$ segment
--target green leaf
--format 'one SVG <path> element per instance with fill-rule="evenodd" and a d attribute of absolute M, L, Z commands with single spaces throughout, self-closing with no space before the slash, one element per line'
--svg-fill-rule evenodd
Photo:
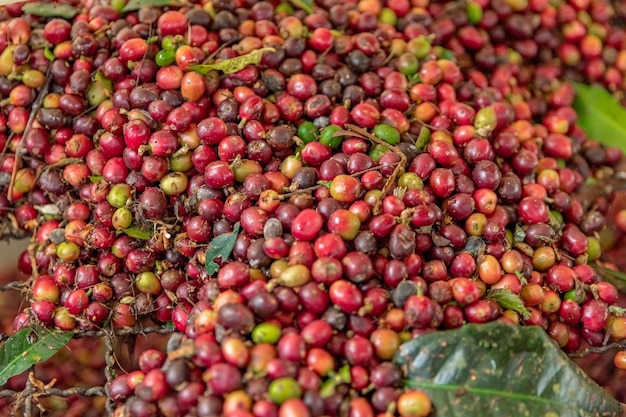
<path fill-rule="evenodd" d="M 209 275 L 213 275 L 219 269 L 219 265 L 215 263 L 215 259 L 220 258 L 225 261 L 231 254 L 237 238 L 240 228 L 240 224 L 238 221 L 234 226 L 233 232 L 225 233 L 213 238 L 209 245 L 209 249 L 206 253 L 206 269 Z"/>
<path fill-rule="evenodd" d="M 601 276 L 602 280 L 609 282 L 616 286 L 617 288 L 623 292 L 626 292 L 626 273 L 616 270 L 608 268 L 597 262 L 593 264 L 593 266 L 597 273 Z"/>
<path fill-rule="evenodd" d="M 313 7 L 313 0 L 288 0 L 290 1 L 290 3 L 306 12 L 308 14 L 312 14 L 313 12 L 312 5 Z"/>
<path fill-rule="evenodd" d="M 578 83 L 573 83 L 576 90 L 576 99 L 574 103 L 574 108 L 578 114 L 579 119 L 578 123 L 587 134 L 591 138 L 605 145 L 619 147 L 626 152 L 626 108 L 622 107 L 616 99 L 604 88 L 597 86 L 590 86 Z"/>
<path fill-rule="evenodd" d="M 525 241 L 526 234 L 519 224 L 516 224 L 513 236 L 513 242 L 516 243 L 520 243 Z"/>
<path fill-rule="evenodd" d="M 111 96 L 113 88 L 113 83 L 108 79 L 98 70 L 95 75 L 86 92 L 86 96 L 90 105 L 94 106 L 98 105 Z"/>
<path fill-rule="evenodd" d="M 422 127 L 415 142 L 415 146 L 419 149 L 421 150 L 426 148 L 426 147 L 430 141 L 431 133 L 429 129 L 425 126 L 422 126 Z"/>
<path fill-rule="evenodd" d="M 612 305 L 610 306 L 609 307 L 609 311 L 613 314 L 611 315 L 622 317 L 626 315 L 626 308 L 617 306 L 618 305 Z"/>
<path fill-rule="evenodd" d="M 511 416 L 520 417 L 585 417 L 620 416 L 620 404 L 592 380 L 560 350 L 543 329 L 537 326 L 511 326 L 498 322 L 485 324 L 470 324 L 454 330 L 433 332 L 416 338 L 402 345 L 394 360 L 407 371 L 408 377 L 405 385 L 427 392 L 433 403 L 436 417 L 465 417 L 470 416 L 493 417 Z"/>
<path fill-rule="evenodd" d="M 143 6 L 154 7 L 160 7 L 173 6 L 177 7 L 183 5 L 179 2 L 174 0 L 129 0 L 127 4 L 121 10 L 123 13 L 131 11 L 140 10 Z"/>
<path fill-rule="evenodd" d="M 487 293 L 487 297 L 497 302 L 503 309 L 507 309 L 512 310 L 520 314 L 524 319 L 528 319 L 531 314 L 525 306 L 520 296 L 512 292 L 508 289 L 492 289 Z"/>
<path fill-rule="evenodd" d="M 204 75 L 208 74 L 211 70 L 217 70 L 227 74 L 235 73 L 241 70 L 250 64 L 258 64 L 261 60 L 264 52 L 274 52 L 275 48 L 267 47 L 256 50 L 244 55 L 233 58 L 223 60 L 213 64 L 199 64 L 190 66 L 189 68 Z"/>
<path fill-rule="evenodd" d="M 44 57 L 50 61 L 54 61 L 56 58 L 52 50 L 46 45 L 44 49 Z"/>
<path fill-rule="evenodd" d="M 25 13 L 37 16 L 46 17 L 57 17 L 66 19 L 70 19 L 76 16 L 80 11 L 76 8 L 66 4 L 47 2 L 35 2 L 33 3 L 28 3 L 22 6 L 22 11 Z"/>
<path fill-rule="evenodd" d="M 456 61 L 456 56 L 453 51 L 440 46 L 437 46 L 433 48 L 436 56 L 441 59 L 445 59 L 453 61 Z"/>
<path fill-rule="evenodd" d="M 5 384 L 10 377 L 20 374 L 34 365 L 45 361 L 51 357 L 67 344 L 74 337 L 72 332 L 51 331 L 42 328 L 38 329 L 27 328 L 19 331 L 0 345 L 0 386 Z"/>
<path fill-rule="evenodd" d="M 139 228 L 141 227 L 136 226 L 132 226 L 130 227 L 122 230 L 125 234 L 131 237 L 142 240 L 149 240 L 152 238 L 152 234 L 150 231 Z"/>
<path fill-rule="evenodd" d="M 608 277 L 613 278 L 617 280 L 626 282 L 626 273 L 608 268 L 597 264 L 596 267 L 599 273 L 605 277 Z"/>

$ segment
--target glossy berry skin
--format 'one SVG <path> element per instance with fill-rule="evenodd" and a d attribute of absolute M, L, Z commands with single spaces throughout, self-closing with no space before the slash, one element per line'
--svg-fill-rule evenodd
<path fill-rule="evenodd" d="M 608 306 L 603 301 L 597 300 L 591 300 L 582 305 L 582 318 L 581 318 L 584 328 L 592 332 L 597 332 L 603 329 L 607 323 L 609 316 Z"/>
<path fill-rule="evenodd" d="M 354 202 L 362 193 L 362 187 L 360 181 L 353 177 L 342 174 L 336 176 L 332 181 L 330 187 L 330 195 L 337 200 L 341 202 L 350 203 Z"/>
<path fill-rule="evenodd" d="M 291 232 L 294 237 L 299 240 L 310 241 L 314 239 L 320 231 L 324 222 L 322 216 L 317 211 L 310 209 L 305 209 L 299 213 L 293 220 L 291 224 Z"/>
<path fill-rule="evenodd" d="M 615 355 L 614 361 L 615 367 L 622 370 L 626 369 L 626 355 L 625 351 L 620 351 Z"/>
<path fill-rule="evenodd" d="M 208 164 L 206 168 L 204 173 L 205 183 L 211 187 L 217 189 L 225 187 L 233 184 L 235 179 L 234 174 L 227 161 L 215 161 Z"/>
<path fill-rule="evenodd" d="M 362 305 L 363 301 L 361 293 L 354 284 L 344 280 L 339 280 L 332 284 L 329 289 L 329 295 L 332 302 L 343 311 L 350 314 L 353 314 L 358 312 Z"/>
<path fill-rule="evenodd" d="M 524 197 L 518 205 L 518 213 L 522 221 L 523 221 L 527 224 L 547 223 L 549 219 L 548 214 L 548 207 L 543 201 L 536 197 Z"/>

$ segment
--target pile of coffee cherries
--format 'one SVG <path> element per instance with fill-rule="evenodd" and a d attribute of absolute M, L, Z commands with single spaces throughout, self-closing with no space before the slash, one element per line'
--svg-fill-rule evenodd
<path fill-rule="evenodd" d="M 14 319 L 15 330 L 34 324 L 69 331 L 134 328 L 148 321 L 177 329 L 166 351 L 148 350 L 140 355 L 139 370 L 121 374 L 106 386 L 117 416 L 283 417 L 350 416 L 428 416 L 434 409 L 426 393 L 403 387 L 404 371 L 392 362 L 400 344 L 428 332 L 497 320 L 512 324 L 542 326 L 563 350 L 574 351 L 585 345 L 599 346 L 626 338 L 626 318 L 617 303 L 620 292 L 593 269 L 602 254 L 612 188 L 604 185 L 623 174 L 621 150 L 600 145 L 580 128 L 574 107 L 575 89 L 569 78 L 600 83 L 620 98 L 626 88 L 626 32 L 620 23 L 626 17 L 607 0 L 569 0 L 554 4 L 539 0 L 477 0 L 447 2 L 431 0 L 326 0 L 314 1 L 196 0 L 153 7 L 148 1 L 63 1 L 41 13 L 20 3 L 0 7 L 0 217 L 4 225 L 32 236 L 32 243 L 18 260 L 19 269 L 30 276 L 29 306 Z M 522 301 L 523 309 L 499 302 L 503 295 Z"/>

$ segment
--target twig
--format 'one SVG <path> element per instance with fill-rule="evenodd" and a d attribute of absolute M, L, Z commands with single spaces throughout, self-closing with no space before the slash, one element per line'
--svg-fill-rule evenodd
<path fill-rule="evenodd" d="M 207 64 L 214 58 L 224 49 L 229 46 L 234 44 L 237 41 L 233 39 L 229 40 L 229 41 L 222 44 L 212 53 L 205 58 L 201 64 Z"/>
<path fill-rule="evenodd" d="M 9 185 L 7 195 L 8 200 L 12 201 L 12 193 L 16 177 L 17 171 L 22 159 L 21 150 L 24 146 L 25 139 L 27 136 L 38 111 L 42 106 L 43 101 L 48 91 L 52 78 L 50 74 L 51 70 L 51 65 L 47 71 L 45 83 L 41 89 L 36 99 L 31 107 L 31 111 L 22 137 L 15 150 L 15 160 Z"/>
<path fill-rule="evenodd" d="M 82 112 L 78 114 L 75 118 L 77 118 L 89 113 L 97 109 L 99 107 L 96 105 L 94 105 L 87 108 Z"/>
<path fill-rule="evenodd" d="M 280 194 L 278 197 L 279 200 L 283 200 L 288 198 L 295 194 L 311 192 L 317 189 L 326 186 L 323 184 L 319 184 L 314 186 L 296 190 L 284 194 Z M 353 177 L 358 177 L 368 172 L 372 171 L 376 171 L 385 168 L 382 166 L 374 166 L 349 175 Z"/>
<path fill-rule="evenodd" d="M 100 337 L 109 336 L 112 334 L 119 336 L 135 335 L 158 334 L 169 334 L 174 332 L 176 330 L 172 327 L 160 327 L 147 327 L 143 328 L 137 327 L 128 328 L 117 330 L 92 330 L 86 331 L 74 330 L 74 338 L 91 337 Z"/>
<path fill-rule="evenodd" d="M 74 395 L 87 396 L 105 396 L 106 394 L 104 387 L 97 386 L 99 387 L 81 388 L 75 387 L 67 389 L 52 388 L 41 390 L 34 387 L 27 388 L 21 391 L 5 390 L 0 391 L 0 398 L 14 397 L 23 393 L 27 396 L 35 394 L 39 397 L 53 396 L 64 397 L 69 397 Z"/>
<path fill-rule="evenodd" d="M 12 223 L 5 221 L 0 222 L 0 241 L 5 241 L 9 242 L 15 240 L 21 240 L 31 236 L 22 230 L 13 228 L 11 224 Z"/>
<path fill-rule="evenodd" d="M 4 285 L 0 285 L 0 291 L 19 290 L 23 290 L 29 286 L 27 282 L 11 282 L 9 283 Z"/>
<path fill-rule="evenodd" d="M 14 133 L 12 131 L 7 138 L 7 139 L 2 151 L 0 154 L 0 161 L 2 161 L 9 147 L 13 137 Z"/>
<path fill-rule="evenodd" d="M 24 412 L 25 416 L 29 416 L 29 417 L 33 415 L 33 407 L 34 403 L 32 395 L 26 395 L 22 394 L 24 398 Z M 29 371 L 28 380 L 27 378 L 26 384 L 25 391 L 37 389 L 33 383 L 34 376 L 34 372 L 32 368 Z"/>
<path fill-rule="evenodd" d="M 78 158 L 64 158 L 52 164 L 48 164 L 44 165 L 37 170 L 34 181 L 35 183 L 43 173 L 48 171 L 53 168 L 64 167 L 71 164 L 84 162 L 84 159 Z"/>
<path fill-rule="evenodd" d="M 115 377 L 114 369 L 116 361 L 115 358 L 115 353 L 113 343 L 111 337 L 105 337 L 105 361 L 106 365 L 105 370 L 105 376 L 107 381 L 105 387 L 105 392 L 108 392 L 111 383 Z M 108 394 L 105 405 L 105 409 L 108 415 L 113 415 L 113 400 Z"/>
<path fill-rule="evenodd" d="M 568 354 L 569 357 L 574 358 L 581 358 L 594 353 L 604 353 L 610 350 L 615 349 L 626 349 L 626 340 L 621 340 L 623 341 L 608 344 L 601 346 L 593 347 L 595 346 L 589 346 L 584 349 L 573 352 Z"/>
<path fill-rule="evenodd" d="M 355 125 L 350 124 L 346 124 L 346 130 L 355 132 L 365 138 L 377 144 L 384 146 L 388 148 L 399 156 L 400 160 L 391 175 L 387 180 L 381 191 L 381 194 L 373 209 L 373 213 L 376 215 L 380 212 L 380 208 L 382 201 L 389 193 L 401 170 L 405 168 L 407 163 L 407 159 L 405 154 L 400 149 L 395 146 L 391 145 L 366 131 L 366 130 Z"/>
<path fill-rule="evenodd" d="M 31 265 L 32 273 L 31 271 L 31 276 L 29 280 L 29 282 L 39 278 L 39 266 L 37 265 L 36 254 L 35 252 L 36 248 L 36 244 L 32 243 L 30 243 L 27 248 Z"/>
<path fill-rule="evenodd" d="M 411 120 L 410 118 L 410 122 L 416 122 L 423 126 L 424 127 L 426 127 L 434 131 L 438 131 L 436 130 L 442 131 L 447 134 L 452 135 L 452 132 L 448 131 L 450 130 L 439 128 L 437 128 L 421 120 L 416 118 L 412 118 Z"/>

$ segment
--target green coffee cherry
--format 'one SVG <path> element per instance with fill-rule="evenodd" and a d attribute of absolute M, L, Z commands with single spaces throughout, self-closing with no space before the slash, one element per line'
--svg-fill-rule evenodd
<path fill-rule="evenodd" d="M 167 50 L 175 50 L 176 46 L 176 43 L 174 37 L 170 35 L 169 35 L 167 36 L 166 36 L 162 39 L 161 44 L 162 49 Z"/>
<path fill-rule="evenodd" d="M 155 58 L 155 62 L 159 67 L 163 67 L 171 65 L 175 62 L 175 57 L 176 53 L 174 49 L 162 49 L 156 54 Z"/>
<path fill-rule="evenodd" d="M 110 190 L 107 196 L 107 200 L 113 207 L 117 208 L 124 207 L 129 199 L 131 198 L 132 190 L 129 185 L 124 183 L 115 184 Z"/>
<path fill-rule="evenodd" d="M 477 24 L 481 22 L 483 17 L 483 11 L 482 7 L 477 3 L 472 1 L 468 1 L 466 5 L 466 11 L 469 22 L 473 24 Z"/>
<path fill-rule="evenodd" d="M 339 125 L 329 125 L 321 131 L 321 134 L 319 138 L 319 142 L 324 144 L 334 149 L 338 147 L 341 143 L 343 138 L 342 136 L 334 136 L 334 134 L 342 129 Z"/>
<path fill-rule="evenodd" d="M 56 249 L 56 254 L 58 258 L 62 261 L 67 262 L 72 262 L 78 259 L 80 255 L 80 247 L 75 243 L 66 241 L 59 244 Z"/>
<path fill-rule="evenodd" d="M 589 262 L 590 261 L 598 260 L 602 254 L 602 250 L 600 242 L 597 238 L 593 236 L 589 236 L 587 239 L 588 243 L 587 254 Z"/>
<path fill-rule="evenodd" d="M 424 35 L 420 35 L 419 37 L 409 40 L 407 44 L 407 51 L 414 54 L 416 58 L 421 59 L 425 58 L 431 51 L 432 47 L 431 40 Z"/>
<path fill-rule="evenodd" d="M 132 225 L 133 219 L 133 215 L 130 209 L 126 207 L 120 207 L 113 213 L 112 220 L 112 225 L 116 230 L 120 230 L 128 228 Z"/>
<path fill-rule="evenodd" d="M 381 11 L 379 15 L 379 21 L 382 23 L 388 24 L 394 26 L 396 25 L 397 21 L 397 16 L 395 12 L 391 9 L 386 7 L 381 9 Z"/>
<path fill-rule="evenodd" d="M 277 404 L 282 404 L 289 399 L 298 398 L 303 394 L 297 381 L 293 378 L 287 377 L 282 378 L 279 378 L 271 382 L 268 388 L 268 396 L 271 401 Z"/>
<path fill-rule="evenodd" d="M 406 76 L 410 76 L 417 73 L 419 68 L 419 63 L 418 59 L 416 55 L 410 52 L 405 52 L 398 58 L 396 64 L 399 72 L 400 72 Z"/>
<path fill-rule="evenodd" d="M 271 323 L 259 323 L 253 330 L 251 335 L 254 343 L 257 344 L 266 343 L 273 344 L 277 343 L 280 338 L 281 334 L 281 329 L 277 326 Z"/>
<path fill-rule="evenodd" d="M 403 187 L 407 189 L 423 189 L 423 181 L 416 173 L 408 172 L 401 175 L 398 180 L 398 186 Z"/>
<path fill-rule="evenodd" d="M 373 130 L 373 134 L 380 139 L 391 145 L 397 145 L 400 141 L 400 134 L 397 129 L 389 125 L 385 124 L 377 124 Z"/>
<path fill-rule="evenodd" d="M 474 126 L 478 133 L 483 136 L 486 136 L 492 132 L 497 126 L 497 117 L 495 111 L 490 105 L 479 110 L 476 114 L 474 120 Z"/>
<path fill-rule="evenodd" d="M 579 289 L 573 289 L 568 291 L 563 295 L 564 300 L 572 300 L 578 304 L 582 304 L 585 300 L 585 296 L 584 292 Z"/>
<path fill-rule="evenodd" d="M 315 141 L 319 135 L 319 131 L 313 122 L 309 121 L 304 121 L 298 128 L 297 132 L 297 136 L 306 144 Z"/>
<path fill-rule="evenodd" d="M 389 149 L 389 148 L 383 145 L 377 144 L 372 147 L 373 148 L 369 151 L 369 155 L 375 163 L 377 163 L 381 156 L 390 150 Z"/>

